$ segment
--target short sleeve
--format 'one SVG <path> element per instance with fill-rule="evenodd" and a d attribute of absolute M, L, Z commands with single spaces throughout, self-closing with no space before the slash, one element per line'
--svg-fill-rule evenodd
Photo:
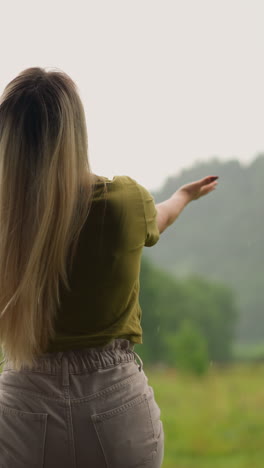
<path fill-rule="evenodd" d="M 153 197 L 147 189 L 140 184 L 136 183 L 139 190 L 141 194 L 143 204 L 144 214 L 146 226 L 146 232 L 145 247 L 151 247 L 157 243 L 160 237 L 160 233 L 158 228 L 157 219 L 157 211 L 155 206 L 155 202 Z"/>

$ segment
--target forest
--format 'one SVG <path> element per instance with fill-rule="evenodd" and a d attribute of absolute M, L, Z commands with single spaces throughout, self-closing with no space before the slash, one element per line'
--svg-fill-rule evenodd
<path fill-rule="evenodd" d="M 218 282 L 206 280 L 198 276 L 191 276 L 187 278 L 176 279 L 166 272 L 152 265 L 148 260 L 142 259 L 140 278 L 141 286 L 140 290 L 141 322 L 143 333 L 143 345 L 135 345 L 146 364 L 161 364 L 193 371 L 198 374 L 205 372 L 211 362 L 224 363 L 232 360 L 232 345 L 238 313 L 234 294 L 232 289 Z"/>
<path fill-rule="evenodd" d="M 216 158 L 199 163 L 175 176 L 168 177 L 162 188 L 157 193 L 151 192 L 157 204 L 170 197 L 181 185 L 201 178 L 207 175 L 219 175 L 219 183 L 217 189 L 207 196 L 190 203 L 180 215 L 178 219 L 162 233 L 158 242 L 150 248 L 143 248 L 143 260 L 149 261 L 152 266 L 169 274 L 167 282 L 153 278 L 155 293 L 159 291 L 158 298 L 152 299 L 158 306 L 160 317 L 154 319 L 161 330 L 169 326 L 171 316 L 175 314 L 174 327 L 178 326 L 180 316 L 195 319 L 204 332 L 210 328 L 210 340 L 214 341 L 214 347 L 210 341 L 209 345 L 213 358 L 220 357 L 217 341 L 217 333 L 213 331 L 213 317 L 217 317 L 215 324 L 222 341 L 232 336 L 233 342 L 248 345 L 261 346 L 264 340 L 264 324 L 263 305 L 264 277 L 263 273 L 264 255 L 263 243 L 264 235 L 263 203 L 264 195 L 263 175 L 264 171 L 264 154 L 259 154 L 250 165 L 245 166 L 236 160 L 221 162 Z M 152 307 L 151 302 L 147 303 L 147 295 L 152 282 L 145 279 L 146 274 L 143 267 L 141 284 L 142 290 L 143 321 L 146 321 Z M 186 313 L 186 301 L 191 302 L 192 293 L 194 303 Z M 220 314 L 227 328 L 223 336 L 222 323 L 217 314 Z M 207 316 L 208 322 L 199 315 L 203 307 L 207 309 L 202 313 Z M 148 324 L 145 330 L 145 340 L 148 341 Z M 227 348 L 222 358 L 227 357 L 229 352 Z M 176 284 L 170 288 L 173 278 Z M 222 293 L 221 300 L 213 296 L 221 297 L 220 289 Z M 184 294 L 187 300 L 182 303 Z M 232 310 L 230 317 L 228 309 Z M 176 292 L 173 296 L 171 289 Z"/>

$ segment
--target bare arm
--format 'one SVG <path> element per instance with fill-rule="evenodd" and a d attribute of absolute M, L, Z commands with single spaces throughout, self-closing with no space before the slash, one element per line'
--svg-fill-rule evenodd
<path fill-rule="evenodd" d="M 218 177 L 214 176 L 209 176 L 202 179 L 192 183 L 184 185 L 173 194 L 170 198 L 165 201 L 155 205 L 157 210 L 157 221 L 159 232 L 161 233 L 176 220 L 179 215 L 183 210 L 187 204 L 191 201 L 195 200 L 209 193 L 215 189 L 217 185 L 217 181 Z"/>

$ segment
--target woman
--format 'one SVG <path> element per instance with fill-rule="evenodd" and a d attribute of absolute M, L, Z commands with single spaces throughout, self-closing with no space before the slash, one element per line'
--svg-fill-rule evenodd
<path fill-rule="evenodd" d="M 173 222 L 188 203 L 212 191 L 217 186 L 216 177 L 208 177 L 182 187 L 166 201 L 155 205 L 153 198 L 146 189 L 128 176 L 115 176 L 112 180 L 92 173 L 88 159 L 88 142 L 84 109 L 75 84 L 67 74 L 57 70 L 49 71 L 37 67 L 24 70 L 5 87 L 0 103 L 0 343 L 5 360 L 0 382 L 0 466 L 14 468 L 27 467 L 50 468 L 161 467 L 164 449 L 164 433 L 158 405 L 143 369 L 143 363 L 134 350 L 134 343 L 142 343 L 141 310 L 138 302 L 140 262 L 143 247 L 155 245 L 163 231 Z"/>

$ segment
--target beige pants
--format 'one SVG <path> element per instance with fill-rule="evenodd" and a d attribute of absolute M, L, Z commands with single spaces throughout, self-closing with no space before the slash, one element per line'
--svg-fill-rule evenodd
<path fill-rule="evenodd" d="M 40 357 L 36 366 L 31 370 L 24 368 L 19 372 L 5 366 L 0 377 L 0 468 L 151 468 L 161 468 L 164 452 L 164 438 L 163 425 L 160 419 L 160 410 L 155 400 L 153 391 L 143 370 L 143 363 L 128 340 L 116 339 L 106 346 L 99 348 L 88 348 L 63 352 L 47 353 Z M 141 361 L 138 366 L 135 356 Z"/>

